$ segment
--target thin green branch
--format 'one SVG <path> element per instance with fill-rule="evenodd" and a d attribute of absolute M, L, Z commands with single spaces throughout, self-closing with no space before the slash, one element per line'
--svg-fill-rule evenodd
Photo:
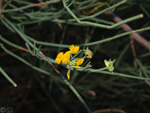
<path fill-rule="evenodd" d="M 8 50 L 2 45 L 1 44 L 1 48 L 10 55 L 14 57 L 22 62 L 35 70 L 45 74 L 48 75 L 52 75 L 50 73 L 35 66 L 34 66 L 25 60 L 15 54 Z M 72 91 L 77 97 L 79 100 L 83 105 L 89 113 L 92 113 L 89 107 L 88 106 L 79 94 L 76 90 L 69 82 L 64 76 L 65 75 L 60 74 L 60 75 L 64 81 L 65 83 Z M 10 45 L 11 46 L 15 47 L 16 48 L 20 47 L 18 46 L 17 45 L 10 42 L 0 36 L 0 40 L 1 40 L 6 43 Z M 51 62 L 47 59 L 44 58 L 42 59 L 48 62 Z"/>
<path fill-rule="evenodd" d="M 150 27 L 148 27 L 146 28 L 139 29 L 137 30 L 131 31 L 116 35 L 112 37 L 97 41 L 83 44 L 81 44 L 77 45 L 81 47 L 86 46 L 91 46 L 104 43 L 105 42 L 106 42 L 116 39 L 120 38 L 127 35 L 131 34 L 135 32 L 141 32 L 146 30 L 150 30 Z M 26 37 L 27 38 L 32 41 L 35 42 L 36 42 L 36 44 L 47 46 L 58 47 L 68 48 L 70 45 L 60 44 L 50 43 L 46 42 L 38 41 L 24 34 Z"/>
<path fill-rule="evenodd" d="M 38 48 L 34 47 L 34 44 L 31 43 L 25 36 L 25 35 L 18 30 L 16 26 L 15 28 L 15 25 L 10 22 L 9 20 L 4 17 L 1 18 L 4 19 L 5 23 L 6 21 L 8 25 L 9 24 L 18 34 L 19 36 L 20 34 L 21 38 L 33 48 L 37 50 L 35 51 L 38 51 Z"/>
<path fill-rule="evenodd" d="M 101 71 L 106 69 L 104 68 L 101 69 L 103 70 L 99 69 L 91 69 L 93 68 L 85 69 L 85 70 L 81 68 L 82 69 L 76 69 L 79 71 L 83 71 L 91 73 L 99 73 L 111 75 L 119 76 L 129 78 L 141 80 L 150 80 L 150 78 L 147 78 L 135 76 L 127 74 L 118 73 L 116 72 L 103 71 Z"/>
<path fill-rule="evenodd" d="M 143 18 L 143 14 L 139 14 L 139 15 L 131 17 L 122 21 L 115 24 L 111 26 L 111 30 L 112 29 L 120 25 L 133 21 L 138 19 Z"/>
<path fill-rule="evenodd" d="M 101 40 L 93 42 L 83 44 L 79 44 L 79 46 L 91 46 L 99 44 L 110 41 L 116 39 L 120 38 L 127 35 L 131 34 L 135 32 L 141 32 L 146 30 L 150 30 L 150 27 L 146 27 L 148 28 L 144 28 L 132 31 L 127 32 L 117 35 L 116 35 L 112 37 Z"/>
<path fill-rule="evenodd" d="M 15 87 L 17 87 L 17 85 L 7 74 L 0 66 L 0 71 L 9 82 Z"/>
<path fill-rule="evenodd" d="M 80 23 L 80 21 L 76 16 L 69 8 L 66 4 L 65 1 L 66 0 L 62 0 L 64 7 L 75 20 L 79 23 Z"/>
<path fill-rule="evenodd" d="M 5 52 L 14 57 L 17 59 L 30 67 L 35 70 L 45 74 L 47 75 L 51 75 L 52 74 L 48 72 L 39 68 L 35 66 L 34 66 L 22 58 L 17 55 L 13 53 L 7 49 L 2 45 L 1 46 L 1 47 Z"/>
<path fill-rule="evenodd" d="M 66 78 L 64 78 L 63 74 L 62 77 L 64 81 L 67 85 L 73 92 L 84 106 L 89 113 L 93 113 L 92 112 L 88 106 L 80 95 L 76 90 L 68 81 Z"/>
<path fill-rule="evenodd" d="M 11 46 L 17 48 L 19 48 L 19 46 L 7 40 L 0 35 L 0 40 L 1 40 Z"/>
<path fill-rule="evenodd" d="M 141 18 L 144 16 L 142 14 L 132 17 L 131 17 L 120 22 L 110 26 L 96 23 L 91 22 L 87 21 L 80 21 L 80 20 L 70 9 L 67 5 L 66 6 L 65 0 L 62 0 L 64 7 L 68 12 L 79 24 L 87 26 L 93 26 L 103 28 L 111 29 L 116 27 L 125 23 L 130 22 L 137 19 Z M 123 1 L 122 1 L 116 4 L 111 7 L 107 8 L 102 11 L 101 11 L 98 13 L 94 15 L 90 16 L 90 17 L 94 18 L 94 17 L 99 15 L 105 12 L 118 6 L 127 1 L 125 0 Z M 89 18 L 88 16 L 87 18 Z"/>
<path fill-rule="evenodd" d="M 122 0 L 124 1 L 119 2 L 116 4 L 115 4 L 112 6 L 103 10 L 96 13 L 92 15 L 85 17 L 80 18 L 80 20 L 83 20 L 96 17 L 104 13 L 117 7 L 125 3 L 126 2 L 128 1 L 126 0 Z"/>
<path fill-rule="evenodd" d="M 22 10 L 29 8 L 31 8 L 37 6 L 36 4 L 31 4 L 21 7 L 13 9 L 11 9 L 3 10 L 2 13 L 7 13 L 14 12 Z M 47 1 L 46 4 L 56 3 L 60 1 L 61 0 L 50 0 L 52 1 Z M 40 3 L 39 2 L 39 4 L 40 4 Z"/>

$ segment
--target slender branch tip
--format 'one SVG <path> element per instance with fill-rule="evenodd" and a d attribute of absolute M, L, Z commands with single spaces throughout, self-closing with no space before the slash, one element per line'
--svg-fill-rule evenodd
<path fill-rule="evenodd" d="M 140 14 L 140 18 L 143 18 L 145 16 L 142 14 Z"/>
<path fill-rule="evenodd" d="M 14 87 L 17 87 L 17 84 L 14 84 Z"/>
<path fill-rule="evenodd" d="M 123 0 L 122 3 L 125 4 L 123 3 L 127 2 L 127 0 Z"/>

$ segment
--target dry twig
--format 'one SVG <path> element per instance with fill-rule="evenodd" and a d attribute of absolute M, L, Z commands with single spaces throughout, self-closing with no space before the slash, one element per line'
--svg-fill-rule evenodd
<path fill-rule="evenodd" d="M 103 109 L 101 110 L 97 110 L 92 112 L 95 113 L 114 113 L 112 112 L 119 113 L 127 113 L 125 111 L 118 109 Z"/>

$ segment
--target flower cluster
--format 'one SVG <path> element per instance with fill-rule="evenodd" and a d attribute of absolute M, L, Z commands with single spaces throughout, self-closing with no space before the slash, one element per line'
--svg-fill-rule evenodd
<path fill-rule="evenodd" d="M 92 58 L 92 54 L 93 55 L 91 50 L 88 49 L 88 46 L 87 49 L 84 49 L 84 53 L 86 58 Z"/>
<path fill-rule="evenodd" d="M 69 51 L 65 52 L 66 53 L 61 52 L 58 54 L 55 60 L 56 63 L 58 64 L 63 63 L 67 65 L 68 66 L 66 66 L 68 70 L 67 74 L 67 78 L 70 79 L 70 71 L 74 69 L 75 68 L 81 68 L 80 65 L 82 65 L 86 57 L 87 58 L 92 58 L 92 54 L 93 55 L 91 51 L 87 48 L 88 49 L 83 50 L 85 55 L 84 57 L 80 58 L 76 57 L 80 51 L 79 52 L 80 47 L 78 46 L 71 45 L 69 48 Z"/>
<path fill-rule="evenodd" d="M 115 61 L 116 60 L 111 61 L 111 58 L 109 61 L 105 60 L 104 61 L 106 68 L 107 66 L 108 71 L 113 72 L 114 71 L 114 67 L 113 64 Z"/>

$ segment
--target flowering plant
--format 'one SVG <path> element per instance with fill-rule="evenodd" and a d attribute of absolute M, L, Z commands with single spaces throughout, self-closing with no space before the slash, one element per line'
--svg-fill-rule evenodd
<path fill-rule="evenodd" d="M 81 68 L 81 66 L 84 62 L 86 57 L 87 58 L 92 58 L 93 54 L 91 50 L 88 48 L 87 48 L 83 50 L 84 54 L 84 57 L 80 58 L 78 58 L 78 54 L 82 51 L 79 46 L 74 46 L 73 44 L 69 47 L 69 51 L 64 52 L 66 53 L 60 52 L 55 59 L 55 61 L 57 64 L 61 64 L 62 63 L 66 64 L 66 68 L 68 69 L 67 74 L 68 81 L 70 78 L 70 72 L 77 68 Z M 114 67 L 113 64 L 115 61 L 116 60 L 110 61 L 112 60 L 106 61 L 108 60 L 104 60 L 104 63 L 106 67 L 101 69 L 102 70 L 108 69 L 108 71 L 112 72 L 114 71 Z M 90 67 L 91 67 L 90 62 L 89 62 L 87 66 Z"/>
<path fill-rule="evenodd" d="M 78 55 L 82 50 L 80 51 L 79 52 L 80 47 L 78 46 L 74 46 L 73 44 L 69 47 L 69 51 L 65 52 L 66 53 L 61 52 L 58 54 L 55 60 L 56 63 L 58 64 L 62 63 L 66 64 L 66 68 L 68 69 L 67 75 L 68 81 L 70 78 L 70 74 L 71 70 L 74 70 L 76 68 L 81 68 L 80 66 L 82 65 L 86 57 L 87 58 L 92 58 L 92 54 L 93 55 L 91 50 L 87 49 L 89 48 L 83 50 L 84 52 L 85 56 L 81 58 L 76 57 L 78 56 Z"/>

